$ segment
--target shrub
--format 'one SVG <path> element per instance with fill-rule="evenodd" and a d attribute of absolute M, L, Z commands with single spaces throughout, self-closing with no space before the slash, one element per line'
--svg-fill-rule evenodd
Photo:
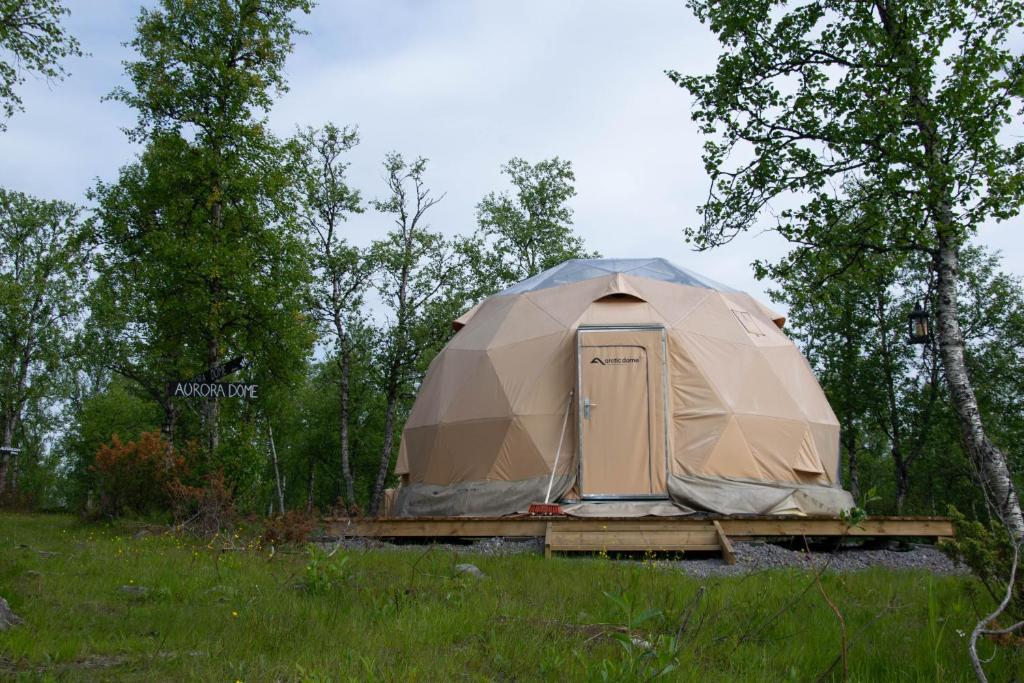
<path fill-rule="evenodd" d="M 315 594 L 323 594 L 341 587 L 349 580 L 349 573 L 347 568 L 348 556 L 329 554 L 316 545 L 312 544 L 308 546 L 309 559 L 305 568 L 305 574 L 303 586 L 307 592 Z"/>
<path fill-rule="evenodd" d="M 988 524 L 968 519 L 954 507 L 950 505 L 948 513 L 953 522 L 955 538 L 941 543 L 940 547 L 952 559 L 968 567 L 978 578 L 997 603 L 1004 599 L 1013 559 L 1013 545 L 1007 530 L 996 520 L 990 520 Z M 1017 570 L 1017 577 L 1012 599 L 1006 611 L 1015 621 L 1024 617 L 1024 555 Z"/>
<path fill-rule="evenodd" d="M 316 523 L 315 517 L 303 511 L 293 510 L 286 512 L 282 515 L 275 516 L 265 519 L 262 540 L 263 545 L 300 544 L 306 542 Z"/>
<path fill-rule="evenodd" d="M 184 458 L 156 432 L 143 432 L 137 441 L 122 442 L 117 434 L 113 435 L 110 443 L 99 446 L 92 469 L 94 476 L 96 503 L 94 514 L 105 517 L 117 517 L 128 513 L 145 514 L 155 511 L 168 509 L 170 502 L 170 486 L 187 476 L 188 469 Z"/>
<path fill-rule="evenodd" d="M 229 526 L 235 519 L 233 491 L 221 469 L 204 476 L 200 486 L 190 485 L 180 480 L 171 481 L 168 485 L 170 504 L 176 525 L 188 531 L 206 536 L 212 535 Z"/>

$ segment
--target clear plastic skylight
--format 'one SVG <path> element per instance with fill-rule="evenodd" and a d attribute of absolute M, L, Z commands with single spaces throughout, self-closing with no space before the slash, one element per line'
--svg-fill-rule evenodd
<path fill-rule="evenodd" d="M 499 295 L 519 294 L 619 273 L 659 280 L 679 284 L 729 292 L 733 292 L 737 290 L 700 275 L 690 270 L 674 264 L 663 258 L 645 258 L 617 259 L 576 259 L 565 262 L 505 289 Z"/>

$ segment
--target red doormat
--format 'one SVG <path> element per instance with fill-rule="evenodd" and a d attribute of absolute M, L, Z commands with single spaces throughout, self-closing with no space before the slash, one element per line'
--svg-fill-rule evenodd
<path fill-rule="evenodd" d="M 563 514 L 559 504 L 536 503 L 530 505 L 528 512 L 532 515 L 538 515 L 557 516 Z"/>

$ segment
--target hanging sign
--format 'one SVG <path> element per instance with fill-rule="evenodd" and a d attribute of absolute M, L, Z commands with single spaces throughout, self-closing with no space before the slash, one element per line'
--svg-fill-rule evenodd
<path fill-rule="evenodd" d="M 193 377 L 189 381 L 195 383 L 214 383 L 229 375 L 233 374 L 244 367 L 245 363 L 244 359 L 240 357 L 236 357 L 223 364 Z"/>
<path fill-rule="evenodd" d="M 235 398 L 254 399 L 258 398 L 258 385 L 239 382 L 216 382 L 188 380 L 168 383 L 168 396 L 190 398 L 194 397 L 205 398 Z"/>

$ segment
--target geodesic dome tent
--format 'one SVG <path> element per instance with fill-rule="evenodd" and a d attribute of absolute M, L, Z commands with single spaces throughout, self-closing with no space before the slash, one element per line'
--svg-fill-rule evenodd
<path fill-rule="evenodd" d="M 530 504 L 547 500 L 594 501 L 670 500 L 680 507 L 721 513 L 834 514 L 853 505 L 850 495 L 838 486 L 838 423 L 805 358 L 781 329 L 783 319 L 750 296 L 660 259 L 573 259 L 489 297 L 453 323 L 458 332 L 431 363 L 404 430 L 396 471 L 401 480 L 392 515 L 501 515 L 525 510 Z"/>

